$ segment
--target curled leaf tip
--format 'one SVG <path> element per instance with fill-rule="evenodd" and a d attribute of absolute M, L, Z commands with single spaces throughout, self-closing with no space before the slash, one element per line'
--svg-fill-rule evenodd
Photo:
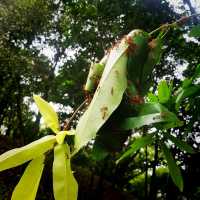
<path fill-rule="evenodd" d="M 44 119 L 44 121 L 47 125 L 48 127 L 52 129 L 53 132 L 57 134 L 60 130 L 58 118 L 57 114 L 52 106 L 47 102 L 39 96 L 37 95 L 33 95 L 34 100 L 41 114 Z"/>

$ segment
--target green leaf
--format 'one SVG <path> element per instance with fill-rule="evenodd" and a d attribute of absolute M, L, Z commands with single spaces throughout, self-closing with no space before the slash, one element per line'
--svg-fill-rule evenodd
<path fill-rule="evenodd" d="M 160 113 L 166 111 L 168 111 L 167 108 L 165 108 L 162 104 L 155 102 L 151 102 L 147 103 L 140 105 L 139 110 L 139 115 L 145 115 L 149 114 Z"/>
<path fill-rule="evenodd" d="M 39 184 L 42 174 L 44 166 L 44 155 L 41 156 L 36 158 L 29 163 L 24 173 L 19 182 L 15 188 L 13 192 L 11 200 L 23 200 L 21 199 L 30 200 L 35 200 Z"/>
<path fill-rule="evenodd" d="M 200 77 L 200 63 L 196 68 L 195 70 L 194 79 L 195 79 Z"/>
<path fill-rule="evenodd" d="M 144 74 L 146 75 L 144 68 L 145 62 L 147 61 L 149 52 L 148 41 L 149 41 L 149 37 L 147 33 L 140 30 L 137 32 L 136 32 L 134 37 L 132 37 L 132 42 L 135 46 L 134 51 L 130 49 L 128 52 L 130 51 L 130 53 L 128 55 L 127 68 L 127 72 L 128 80 L 132 82 L 134 85 L 138 87 L 138 83 L 142 85 L 142 87 L 140 87 L 140 92 L 142 92 L 143 88 L 143 78 Z M 146 68 L 151 71 L 151 67 L 149 66 Z"/>
<path fill-rule="evenodd" d="M 132 143 L 134 144 L 131 144 L 129 149 L 115 162 L 118 163 L 122 160 L 126 158 L 131 156 L 132 155 L 138 150 L 141 148 L 146 146 L 150 144 L 154 141 L 153 134 L 150 135 L 148 135 L 137 139 Z"/>
<path fill-rule="evenodd" d="M 88 108 L 84 114 L 81 118 L 77 126 L 75 138 L 75 151 L 72 153 L 74 154 L 82 147 L 87 144 L 88 141 L 95 137 L 98 131 L 116 109 L 119 105 L 122 99 L 124 93 L 127 87 L 127 50 L 130 45 L 127 41 L 127 38 L 131 38 L 134 40 L 138 34 L 143 34 L 144 32 L 140 30 L 132 30 L 127 36 L 123 38 L 119 44 L 115 45 L 110 53 L 104 70 L 99 84 L 91 102 Z M 149 34 L 145 33 L 147 36 Z"/>
<path fill-rule="evenodd" d="M 176 98 L 176 109 L 178 110 L 180 105 L 182 101 L 183 100 L 188 97 L 190 97 L 194 95 L 198 92 L 200 91 L 200 85 L 193 85 L 191 86 L 186 88 L 182 88 L 178 94 Z"/>
<path fill-rule="evenodd" d="M 194 26 L 191 30 L 189 34 L 190 37 L 200 37 L 200 25 L 196 25 L 198 26 Z"/>
<path fill-rule="evenodd" d="M 149 93 L 148 93 L 147 97 L 149 102 L 158 102 L 158 99 L 156 95 L 155 95 L 151 92 Z"/>
<path fill-rule="evenodd" d="M 159 128 L 166 129 L 174 127 L 180 126 L 183 124 L 182 123 L 177 117 L 174 113 L 170 112 L 166 107 L 158 103 L 152 102 L 150 103 L 148 103 L 140 105 L 139 110 L 139 116 L 137 117 L 131 117 L 126 119 L 120 123 L 120 127 L 124 130 L 129 130 L 135 128 L 139 128 L 145 125 L 155 124 L 155 122 L 157 127 L 159 124 Z"/>
<path fill-rule="evenodd" d="M 189 87 L 192 83 L 192 79 L 186 78 L 185 78 L 182 84 L 182 87 L 185 88 Z"/>
<path fill-rule="evenodd" d="M 185 142 L 180 140 L 181 139 L 178 139 L 170 134 L 167 133 L 165 134 L 168 139 L 169 139 L 178 147 L 183 151 L 185 151 L 192 154 L 195 153 L 192 147 Z"/>
<path fill-rule="evenodd" d="M 54 196 L 55 200 L 77 200 L 78 190 L 78 185 L 75 179 L 71 170 L 69 155 L 70 156 L 69 148 L 67 144 L 59 144 L 55 146 L 54 151 L 53 173 L 53 184 Z"/>
<path fill-rule="evenodd" d="M 168 86 L 166 81 L 164 80 L 160 82 L 158 86 L 158 94 L 159 102 L 161 103 L 165 103 L 170 99 L 171 93 L 171 92 Z"/>
<path fill-rule="evenodd" d="M 101 144 L 97 144 L 95 146 L 94 144 L 93 150 L 91 155 L 92 157 L 95 161 L 99 161 L 104 159 L 108 156 L 106 155 L 109 155 L 109 151 L 104 147 L 105 146 Z M 96 143 L 96 139 L 95 142 Z"/>
<path fill-rule="evenodd" d="M 93 146 L 92 154 L 91 154 L 93 159 L 97 161 L 99 161 L 105 159 L 107 155 L 110 155 L 117 152 L 121 151 L 122 147 L 124 146 L 124 142 L 126 141 L 128 137 L 131 133 L 128 133 L 124 131 L 114 130 L 111 131 L 109 127 L 103 127 L 98 133 L 94 143 Z"/>
<path fill-rule="evenodd" d="M 162 150 L 167 161 L 170 174 L 172 179 L 174 183 L 179 189 L 181 191 L 183 191 L 183 180 L 180 169 L 177 165 L 170 151 L 166 145 L 164 143 L 162 146 Z"/>
<path fill-rule="evenodd" d="M 79 121 L 76 129 L 75 142 L 75 153 L 82 147 L 87 144 L 90 140 L 96 136 L 96 134 L 101 127 L 107 120 L 113 112 L 119 105 L 122 99 L 124 93 L 127 87 L 126 68 L 127 59 L 127 55 L 124 53 L 128 46 L 124 40 L 112 50 L 110 54 L 107 62 L 101 79 L 97 89 L 91 102 L 88 108 Z"/>
<path fill-rule="evenodd" d="M 157 38 L 150 41 L 149 40 L 148 46 L 150 47 L 150 51 L 149 52 L 148 57 L 143 67 L 142 72 L 142 76 L 140 80 L 141 88 L 143 96 L 144 94 L 145 96 L 149 89 L 149 88 L 152 84 L 152 77 L 151 79 L 153 69 L 155 66 L 155 65 L 159 63 L 162 55 L 163 49 L 162 51 L 163 44 L 163 40 L 161 37 L 157 37 Z"/>
<path fill-rule="evenodd" d="M 70 130 L 66 131 L 61 131 L 56 135 L 56 139 L 58 144 L 62 144 L 63 143 L 66 136 L 67 135 L 75 135 L 75 131 L 73 130 Z"/>
<path fill-rule="evenodd" d="M 58 133 L 60 130 L 58 118 L 57 113 L 56 113 L 51 105 L 43 99 L 37 95 L 34 95 L 33 97 L 36 104 L 39 110 L 42 115 L 42 118 L 43 116 L 45 122 L 49 128 L 51 128 L 54 133 Z"/>
<path fill-rule="evenodd" d="M 0 155 L 0 171 L 1 171 L 18 166 L 39 156 L 43 154 L 54 147 L 54 145 L 56 142 L 56 137 L 51 135 L 44 137 L 25 146 L 20 148 L 13 149 L 4 153 L 5 154 Z"/>
<path fill-rule="evenodd" d="M 107 54 L 106 56 L 104 56 L 102 60 L 98 63 L 93 63 L 90 68 L 89 72 L 85 86 L 85 91 L 92 92 L 96 89 L 98 81 L 100 80 L 102 74 L 106 64 L 108 58 Z"/>
<path fill-rule="evenodd" d="M 159 113 L 154 113 L 156 114 L 151 114 L 135 117 L 126 118 L 125 121 L 124 119 L 120 125 L 120 129 L 125 130 L 129 130 L 135 128 L 139 128 L 145 125 L 148 125 L 161 122 L 167 122 L 169 120 L 167 116 L 165 115 L 167 114 Z"/>

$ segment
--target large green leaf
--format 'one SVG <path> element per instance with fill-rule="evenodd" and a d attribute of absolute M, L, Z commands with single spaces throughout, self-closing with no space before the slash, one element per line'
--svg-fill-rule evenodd
<path fill-rule="evenodd" d="M 200 64 L 198 64 L 195 70 L 194 77 L 194 79 L 196 79 L 200 77 Z"/>
<path fill-rule="evenodd" d="M 177 165 L 170 151 L 166 145 L 164 143 L 162 146 L 162 150 L 167 161 L 170 174 L 172 179 L 175 184 L 179 189 L 181 191 L 183 191 L 183 180 L 180 169 Z"/>
<path fill-rule="evenodd" d="M 99 84 L 93 98 L 91 103 L 88 108 L 84 114 L 81 118 L 77 126 L 75 140 L 75 153 L 83 146 L 87 144 L 88 141 L 95 137 L 97 132 L 107 120 L 113 112 L 119 105 L 122 99 L 124 93 L 127 87 L 127 57 L 129 53 L 128 49 L 129 50 L 133 51 L 131 56 L 134 56 L 138 48 L 133 49 L 134 45 L 131 41 L 135 42 L 135 38 L 141 33 L 143 34 L 143 31 L 139 30 L 133 30 L 128 35 L 123 38 L 119 44 L 115 45 L 111 52 L 109 56 L 104 70 Z"/>
<path fill-rule="evenodd" d="M 182 90 L 179 94 L 176 99 L 176 103 L 178 103 L 183 99 L 190 96 L 194 95 L 196 92 L 200 91 L 200 86 L 198 85 L 194 85 L 187 88 L 183 89 Z"/>
<path fill-rule="evenodd" d="M 192 78 L 185 78 L 182 83 L 182 88 L 185 88 L 183 89 L 187 88 L 192 85 L 192 80 L 193 82 Z"/>
<path fill-rule="evenodd" d="M 168 111 L 168 109 L 161 104 L 156 102 L 148 102 L 150 103 L 141 104 L 139 108 L 139 115 L 145 115 L 149 114 L 160 113 L 166 111 Z"/>
<path fill-rule="evenodd" d="M 167 118 L 167 122 L 174 122 L 174 125 L 177 126 L 182 125 L 181 121 L 178 119 L 175 113 L 169 111 L 166 107 L 159 103 L 153 102 L 149 103 L 148 103 L 141 105 L 139 115 L 143 115 L 157 113 L 162 113 L 162 117 Z"/>
<path fill-rule="evenodd" d="M 165 133 L 166 137 L 169 139 L 178 147 L 183 151 L 185 151 L 192 154 L 193 153 L 195 153 L 192 147 L 185 142 L 171 135 L 172 134 Z"/>
<path fill-rule="evenodd" d="M 156 127 L 160 122 L 160 128 L 169 128 L 179 126 L 183 125 L 182 124 L 181 122 L 174 113 L 170 112 L 167 108 L 162 105 L 158 103 L 154 103 L 150 102 L 152 103 L 147 103 L 140 106 L 139 111 L 139 116 L 137 117 L 133 117 L 127 118 L 120 123 L 120 128 L 123 130 L 129 130 L 135 128 L 139 128 L 145 125 L 155 124 L 156 122 Z"/>
<path fill-rule="evenodd" d="M 39 184 L 44 166 L 44 160 L 45 156 L 43 155 L 41 156 L 36 158 L 29 163 L 24 173 L 19 182 L 15 188 L 13 192 L 11 200 L 35 200 Z"/>
<path fill-rule="evenodd" d="M 176 109 L 178 110 L 181 103 L 185 98 L 190 97 L 194 95 L 200 91 L 200 85 L 193 85 L 191 86 L 186 88 L 182 88 L 180 89 L 178 94 L 176 98 Z"/>
<path fill-rule="evenodd" d="M 162 103 L 166 103 L 170 98 L 171 92 L 168 86 L 166 81 L 164 80 L 160 82 L 158 86 L 158 94 L 159 102 Z"/>
<path fill-rule="evenodd" d="M 88 108 L 81 118 L 78 124 L 76 129 L 75 142 L 75 152 L 79 150 L 83 146 L 87 144 L 91 139 L 95 137 L 97 132 L 101 127 L 107 120 L 113 112 L 119 105 L 122 99 L 124 91 L 126 90 L 127 86 L 126 70 L 127 56 L 124 52 L 127 48 L 127 44 L 123 41 L 112 50 L 106 65 L 101 79 L 97 89 L 91 102 Z"/>
<path fill-rule="evenodd" d="M 196 25 L 198 26 L 194 26 L 191 30 L 189 34 L 189 36 L 194 37 L 200 37 L 200 25 Z"/>
<path fill-rule="evenodd" d="M 108 60 L 106 64 L 105 69 L 102 76 L 102 80 L 100 81 L 104 82 L 105 78 L 106 79 L 110 72 L 123 54 L 127 54 L 127 52 L 126 52 L 129 46 L 130 46 L 127 41 L 126 38 L 130 38 L 129 37 L 133 39 L 134 41 L 134 38 L 140 33 L 144 31 L 138 30 L 137 29 L 132 31 L 127 35 L 127 37 L 125 36 L 124 38 L 120 43 L 115 45 L 115 46 L 112 50 L 109 56 Z"/>
<path fill-rule="evenodd" d="M 127 65 L 127 69 L 128 73 L 127 74 L 129 81 L 131 81 L 135 86 L 140 87 L 140 90 L 144 89 L 138 85 L 141 84 L 142 84 L 142 79 L 141 81 L 144 71 L 144 65 L 148 57 L 149 49 L 148 44 L 149 38 L 148 33 L 140 30 L 136 33 L 135 37 L 132 38 L 129 43 L 132 44 L 129 49 L 131 49 L 127 51 L 129 52 Z"/>
<path fill-rule="evenodd" d="M 44 120 L 48 127 L 52 129 L 54 133 L 58 133 L 60 130 L 58 118 L 57 114 L 54 110 L 52 106 L 50 104 L 40 97 L 36 95 L 33 96 L 35 97 L 33 97 L 38 108 L 39 108 L 40 114 L 41 112 L 43 119 L 44 117 Z"/>
<path fill-rule="evenodd" d="M 150 135 L 148 135 L 137 139 L 132 143 L 134 144 L 131 144 L 129 148 L 116 162 L 117 163 L 118 163 L 122 160 L 132 155 L 138 150 L 141 148 L 146 146 L 150 144 L 154 141 L 153 134 Z"/>
<path fill-rule="evenodd" d="M 153 69 L 157 63 L 158 64 L 160 61 L 160 60 L 162 53 L 163 40 L 161 36 L 160 38 L 159 35 L 156 39 L 152 39 L 148 44 L 148 45 L 150 48 L 148 55 L 148 57 L 143 67 L 142 71 L 142 75 L 140 78 L 140 82 L 141 86 L 140 86 L 142 94 L 145 95 L 148 91 L 150 87 L 152 84 L 152 77 L 151 79 Z"/>
<path fill-rule="evenodd" d="M 53 148 L 53 147 L 56 142 L 56 137 L 51 135 L 44 137 L 25 146 L 20 148 L 13 149 L 4 153 L 5 154 L 0 155 L 0 171 L 1 171 L 14 167 L 18 166 L 41 155 Z"/>
<path fill-rule="evenodd" d="M 54 151 L 53 173 L 53 184 L 54 196 L 55 200 L 77 200 L 78 190 L 78 185 L 75 179 L 71 170 L 70 161 L 70 155 L 69 148 L 67 144 L 59 144 L 55 146 Z"/>
<path fill-rule="evenodd" d="M 127 119 L 123 120 L 120 126 L 121 129 L 124 130 L 129 130 L 135 128 L 139 128 L 145 125 L 148 125 L 161 122 L 167 122 L 168 120 L 168 118 L 164 115 L 161 113 L 154 113 L 156 114 L 151 114 L 135 117 L 125 118 Z"/>

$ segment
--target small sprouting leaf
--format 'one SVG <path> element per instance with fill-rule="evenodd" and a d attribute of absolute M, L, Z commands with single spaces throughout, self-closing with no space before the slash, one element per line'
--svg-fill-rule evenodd
<path fill-rule="evenodd" d="M 166 81 L 164 80 L 160 82 L 158 86 L 158 94 L 159 102 L 162 103 L 166 103 L 170 98 L 171 92 L 168 86 Z"/>
<path fill-rule="evenodd" d="M 39 110 L 42 115 L 42 118 L 43 116 L 45 122 L 49 128 L 51 128 L 54 133 L 58 133 L 60 130 L 58 118 L 57 113 L 56 113 L 51 105 L 43 99 L 37 95 L 34 95 L 33 97 L 36 104 Z"/>
<path fill-rule="evenodd" d="M 158 97 L 151 92 L 147 94 L 149 95 L 147 97 L 149 102 L 158 102 Z"/>
<path fill-rule="evenodd" d="M 105 66 L 107 60 L 107 56 L 103 58 L 105 61 L 105 63 L 93 63 L 90 68 L 87 80 L 85 86 L 85 91 L 91 92 L 95 92 L 93 91 L 95 90 L 97 86 L 97 82 L 98 82 L 103 72 L 103 70 Z"/>
<path fill-rule="evenodd" d="M 20 148 L 13 149 L 4 153 L 5 154 L 0 155 L 0 171 L 1 171 L 18 166 L 39 156 L 43 154 L 49 150 L 53 148 L 53 147 L 56 142 L 56 137 L 52 135 L 50 135 L 44 137 L 25 146 Z"/>
<path fill-rule="evenodd" d="M 35 200 L 39 184 L 43 170 L 44 166 L 44 160 L 45 156 L 43 155 L 41 156 L 36 158 L 29 163 L 24 173 L 19 182 L 15 188 L 13 192 L 11 200 L 23 200 L 21 199 L 30 200 Z"/>
<path fill-rule="evenodd" d="M 59 144 L 55 146 L 54 151 L 53 173 L 53 184 L 54 196 L 55 200 L 77 200 L 78 190 L 78 185 L 75 179 L 71 170 L 70 161 L 70 155 L 69 148 L 67 144 Z"/>
<path fill-rule="evenodd" d="M 170 151 L 166 145 L 164 143 L 162 146 L 162 150 L 167 161 L 170 174 L 172 179 L 174 183 L 179 189 L 181 191 L 183 191 L 183 180 L 180 169 L 177 165 Z"/>
<path fill-rule="evenodd" d="M 192 154 L 195 153 L 192 147 L 185 142 L 179 139 L 178 139 L 170 134 L 166 133 L 166 137 L 169 139 L 178 147 L 183 151 L 185 151 Z"/>
<path fill-rule="evenodd" d="M 146 146 L 150 144 L 154 141 L 153 136 L 153 134 L 150 135 L 148 135 L 137 139 L 132 143 L 134 144 L 131 144 L 129 149 L 115 162 L 118 163 L 125 158 L 126 158 L 132 155 L 138 150 L 141 148 Z"/>
<path fill-rule="evenodd" d="M 191 30 L 189 34 L 190 37 L 200 37 L 200 25 L 196 25 L 198 26 L 194 26 Z"/>

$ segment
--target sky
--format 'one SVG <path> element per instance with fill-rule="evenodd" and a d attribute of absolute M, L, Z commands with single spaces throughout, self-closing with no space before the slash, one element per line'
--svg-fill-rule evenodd
<path fill-rule="evenodd" d="M 176 10 L 178 13 L 182 13 L 182 12 L 179 7 L 182 5 L 183 0 L 167 0 Z M 198 13 L 199 10 L 200 12 L 200 0 L 190 0 L 192 5 Z M 186 9 L 188 9 L 187 6 Z"/>

